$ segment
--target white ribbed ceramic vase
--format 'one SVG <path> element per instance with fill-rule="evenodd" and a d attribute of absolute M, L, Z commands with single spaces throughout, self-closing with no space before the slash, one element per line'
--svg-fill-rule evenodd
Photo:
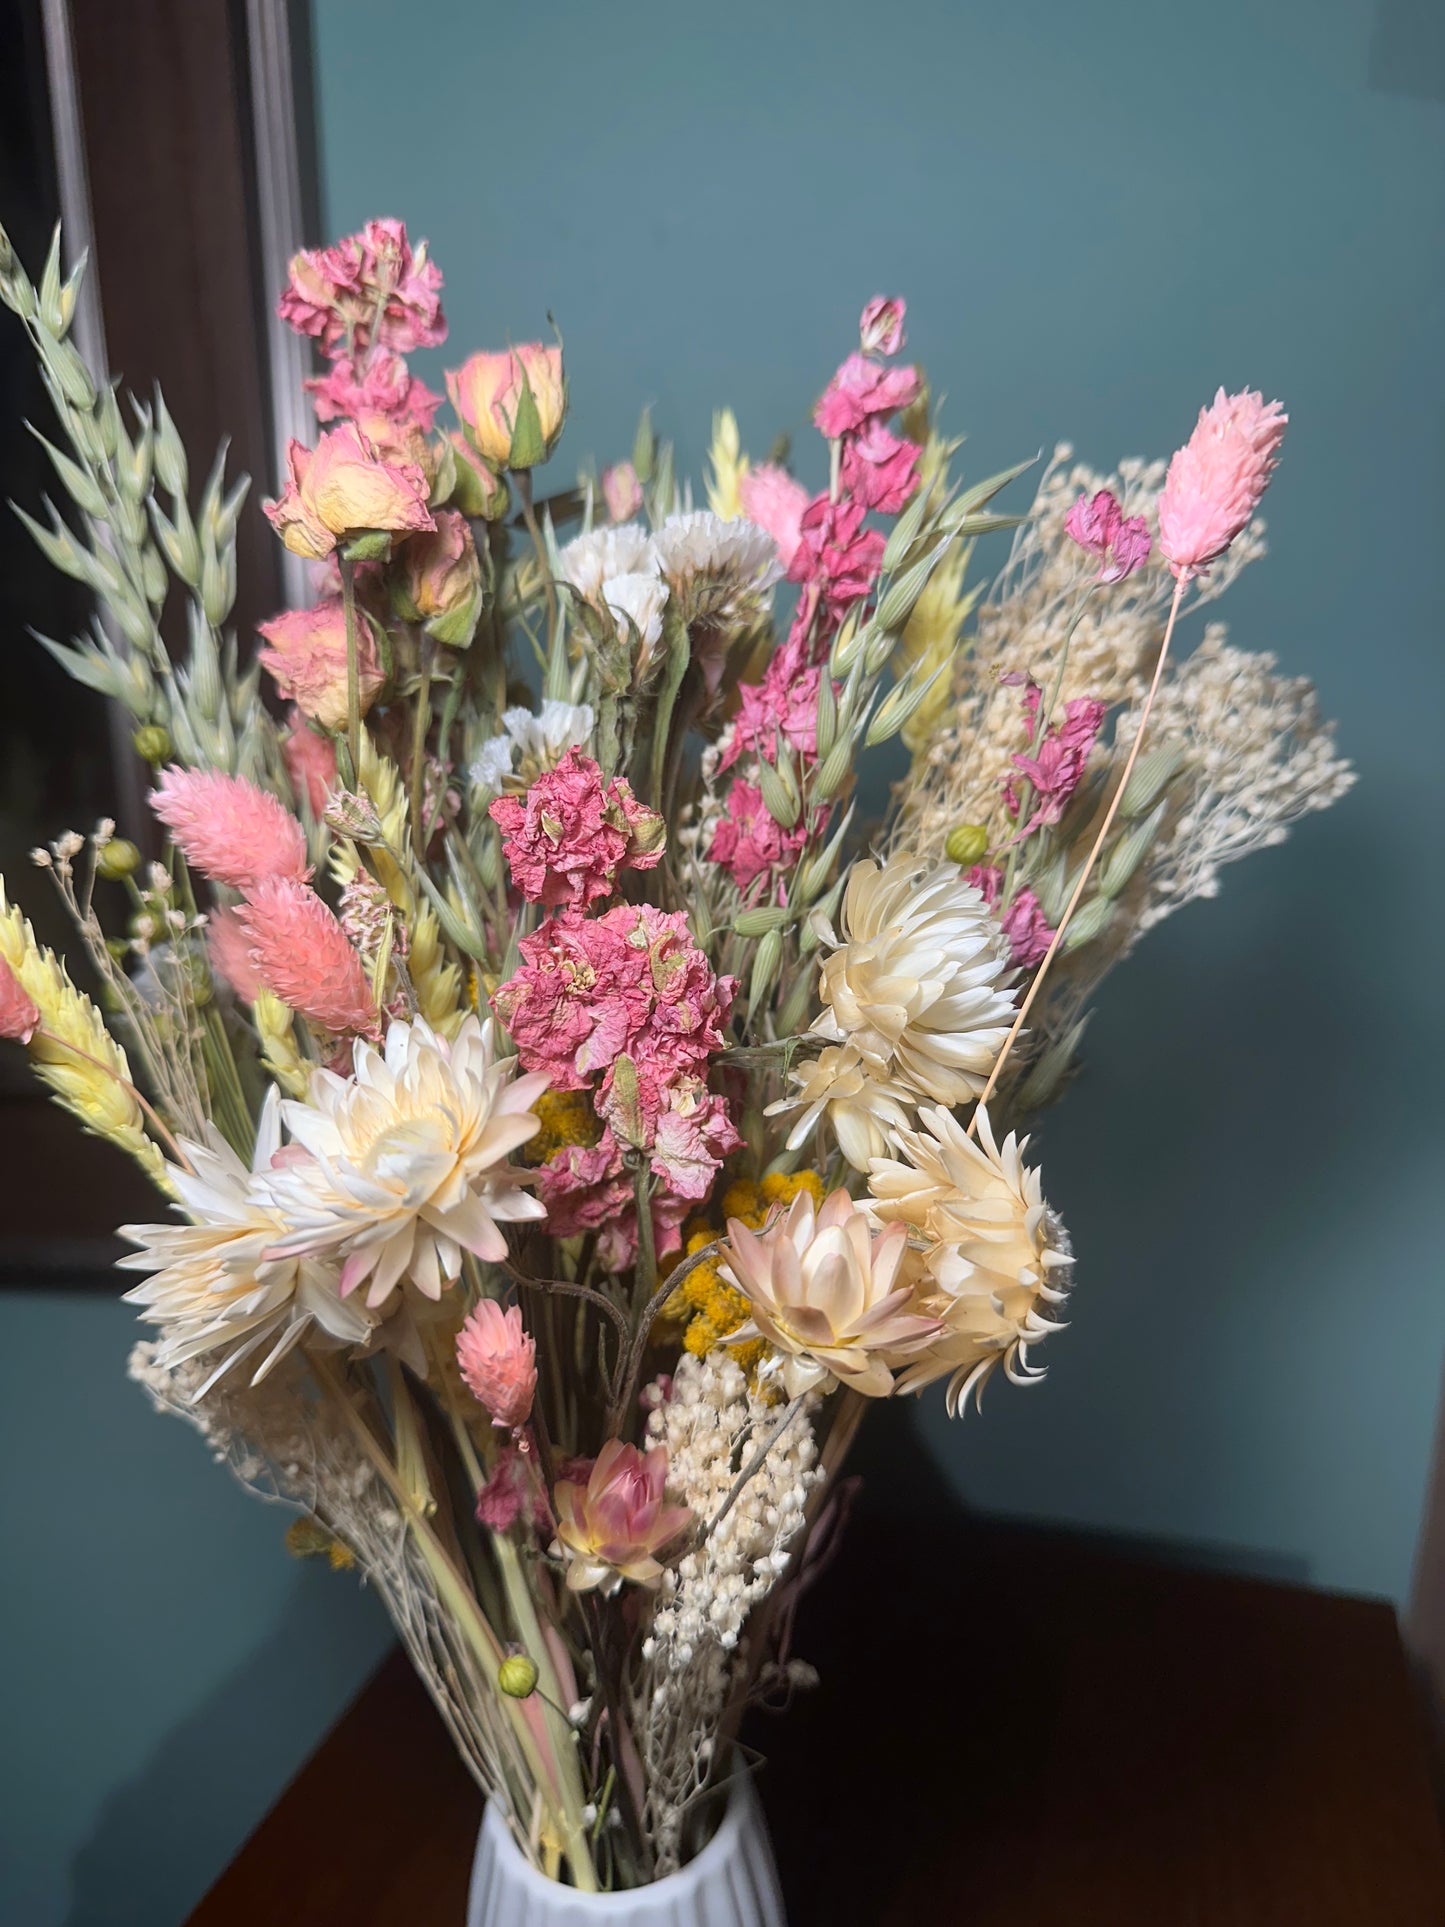
<path fill-rule="evenodd" d="M 787 1927 L 780 1889 L 762 1813 L 750 1777 L 738 1775 L 718 1831 L 698 1855 L 681 1870 L 645 1888 L 593 1896 L 549 1880 L 526 1860 L 500 1814 L 489 1804 L 480 1830 L 468 1901 L 467 1927 L 582 1927 L 601 1922 L 610 1927 Z"/>

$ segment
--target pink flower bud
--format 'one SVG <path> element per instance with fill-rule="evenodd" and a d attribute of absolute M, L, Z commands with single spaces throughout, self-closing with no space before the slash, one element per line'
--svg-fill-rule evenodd
<path fill-rule="evenodd" d="M 0 1035 L 27 1045 L 40 1023 L 41 1013 L 38 1006 L 25 990 L 12 968 L 4 959 L 0 959 Z"/>
<path fill-rule="evenodd" d="M 460 369 L 446 373 L 447 390 L 479 453 L 496 467 L 529 468 L 545 460 L 558 439 L 566 412 L 567 396 L 561 349 L 530 343 L 499 353 L 475 352 Z"/>
<path fill-rule="evenodd" d="M 639 511 L 643 504 L 643 491 L 634 466 L 630 461 L 623 461 L 604 470 L 601 480 L 602 489 L 610 521 L 617 524 L 627 521 Z"/>
<path fill-rule="evenodd" d="M 1277 400 L 1265 404 L 1260 393 L 1248 390 L 1232 397 L 1220 388 L 1211 407 L 1202 410 L 1190 440 L 1171 460 L 1158 511 L 1160 547 L 1176 577 L 1186 580 L 1200 573 L 1221 556 L 1250 521 L 1269 482 L 1288 419 Z"/>
<path fill-rule="evenodd" d="M 472 639 L 482 606 L 482 582 L 480 565 L 471 530 L 465 517 L 456 510 L 438 509 L 435 532 L 412 537 L 401 553 L 402 572 L 398 586 L 404 614 L 411 620 L 424 622 L 429 636 L 452 647 L 465 647 Z"/>
<path fill-rule="evenodd" d="M 538 1381 L 535 1340 L 524 1330 L 520 1310 L 514 1306 L 504 1309 L 493 1300 L 482 1299 L 470 1313 L 458 1332 L 456 1347 L 458 1363 L 467 1388 L 491 1414 L 494 1426 L 515 1431 L 524 1425 L 531 1411 Z"/>
<path fill-rule="evenodd" d="M 866 304 L 860 319 L 860 340 L 863 353 L 891 356 L 905 346 L 904 322 L 906 303 L 902 297 L 876 296 Z"/>

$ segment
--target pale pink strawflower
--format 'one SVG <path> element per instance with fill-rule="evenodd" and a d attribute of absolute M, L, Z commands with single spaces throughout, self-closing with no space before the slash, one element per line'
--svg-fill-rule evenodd
<path fill-rule="evenodd" d="M 902 297 L 875 296 L 864 307 L 860 320 L 860 346 L 865 353 L 890 356 L 902 349 L 906 342 L 904 331 L 906 303 Z"/>
<path fill-rule="evenodd" d="M 790 569 L 801 539 L 801 520 L 810 500 L 807 489 L 778 465 L 762 464 L 746 472 L 739 482 L 739 499 L 743 515 L 773 538 L 783 570 Z"/>
<path fill-rule="evenodd" d="M 373 997 L 360 959 L 332 911 L 311 887 L 288 876 L 270 876 L 252 888 L 237 915 L 249 941 L 251 961 L 259 981 L 289 1007 L 322 1029 L 339 1034 L 375 1035 L 379 1028 Z"/>
<path fill-rule="evenodd" d="M 1200 573 L 1221 556 L 1250 521 L 1271 478 L 1288 419 L 1278 400 L 1265 404 L 1259 392 L 1248 391 L 1228 396 L 1221 386 L 1211 407 L 1202 410 L 1190 441 L 1173 455 L 1158 506 L 1159 544 L 1176 577 L 1185 580 Z"/>
<path fill-rule="evenodd" d="M 41 1021 L 41 1012 L 6 961 L 0 958 L 0 1036 L 27 1045 Z"/>
<path fill-rule="evenodd" d="M 319 821 L 324 814 L 330 792 L 336 785 L 336 754 L 333 742 L 308 725 L 299 707 L 293 704 L 287 734 L 281 740 L 281 751 L 293 790 L 298 799 L 304 801 L 312 816 Z"/>
<path fill-rule="evenodd" d="M 559 1481 L 553 1495 L 558 1527 L 556 1552 L 567 1559 L 567 1586 L 575 1593 L 600 1588 L 607 1596 L 617 1591 L 625 1579 L 651 1589 L 659 1583 L 663 1569 L 657 1555 L 674 1542 L 693 1519 L 688 1507 L 666 1503 L 667 1452 L 660 1444 L 643 1453 L 637 1447 L 614 1438 L 605 1443 L 585 1482 Z"/>
<path fill-rule="evenodd" d="M 219 975 L 243 1001 L 253 1004 L 263 987 L 251 955 L 251 942 L 235 908 L 225 907 L 212 911 L 207 920 L 206 937 L 207 952 L 213 973 Z"/>
<path fill-rule="evenodd" d="M 244 890 L 269 877 L 301 878 L 307 871 L 306 836 L 300 821 L 273 796 L 245 778 L 211 770 L 194 770 L 173 766 L 165 770 L 149 800 L 156 815 L 166 824 L 189 865 L 214 881 Z"/>
<path fill-rule="evenodd" d="M 475 1398 L 490 1412 L 494 1426 L 516 1432 L 530 1415 L 538 1381 L 535 1340 L 525 1331 L 520 1310 L 515 1305 L 504 1309 L 492 1299 L 482 1299 L 468 1315 L 457 1334 L 456 1351 L 462 1377 Z"/>

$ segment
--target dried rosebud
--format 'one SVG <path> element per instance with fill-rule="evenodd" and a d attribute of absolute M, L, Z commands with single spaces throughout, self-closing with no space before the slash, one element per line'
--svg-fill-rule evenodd
<path fill-rule="evenodd" d="M 475 352 L 459 370 L 447 371 L 446 380 L 451 401 L 468 428 L 474 447 L 492 466 L 526 470 L 546 460 L 559 437 L 566 412 L 567 394 L 561 349 L 530 343 L 499 353 Z"/>

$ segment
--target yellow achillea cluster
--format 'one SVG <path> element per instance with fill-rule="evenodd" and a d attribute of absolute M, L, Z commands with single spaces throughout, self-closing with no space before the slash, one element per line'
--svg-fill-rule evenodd
<path fill-rule="evenodd" d="M 294 1520 L 286 1531 L 285 1540 L 288 1551 L 295 1557 L 325 1556 L 334 1572 L 349 1569 L 356 1565 L 355 1555 L 348 1546 L 328 1532 L 319 1522 L 309 1515 L 302 1515 Z"/>
<path fill-rule="evenodd" d="M 718 1257 L 712 1257 L 692 1269 L 665 1308 L 666 1315 L 676 1323 L 684 1323 L 683 1348 L 697 1357 L 704 1357 L 747 1320 L 749 1304 L 744 1296 L 720 1277 Z M 734 1180 L 722 1197 L 722 1219 L 736 1218 L 752 1229 L 760 1229 L 777 1206 L 785 1208 L 804 1190 L 820 1205 L 824 1196 L 823 1182 L 815 1172 L 770 1175 L 758 1182 L 744 1179 Z M 750 1376 L 769 1349 L 761 1339 L 730 1348 L 732 1355 Z M 719 1230 L 704 1224 L 688 1229 L 683 1255 L 692 1256 L 721 1235 Z"/>
<path fill-rule="evenodd" d="M 714 413 L 712 439 L 709 455 L 710 471 L 707 482 L 707 493 L 710 509 L 723 520 L 737 519 L 741 514 L 740 484 L 750 469 L 749 457 L 741 453 L 740 434 L 736 418 L 729 408 Z"/>
<path fill-rule="evenodd" d="M 125 1052 L 107 1029 L 99 1010 L 71 981 L 56 954 L 37 942 L 28 920 L 7 901 L 0 882 L 0 954 L 40 1013 L 40 1027 L 27 1046 L 31 1062 L 58 1099 L 90 1132 L 109 1140 L 133 1155 L 160 1189 L 169 1190 L 166 1162 L 158 1145 L 147 1133 Z"/>
<path fill-rule="evenodd" d="M 531 1108 L 541 1123 L 541 1129 L 523 1147 L 522 1154 L 530 1164 L 542 1164 L 558 1150 L 572 1146 L 590 1147 L 599 1141 L 603 1127 L 592 1108 L 585 1091 L 549 1091 L 536 1099 Z"/>

